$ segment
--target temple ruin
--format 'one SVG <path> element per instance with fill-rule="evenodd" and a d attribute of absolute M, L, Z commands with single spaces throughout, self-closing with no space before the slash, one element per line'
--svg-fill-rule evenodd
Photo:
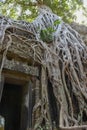
<path fill-rule="evenodd" d="M 72 28 L 68 25 L 64 23 L 60 23 L 61 26 L 58 28 L 59 24 L 55 27 L 57 31 L 56 31 L 54 35 L 55 39 L 50 42 L 54 44 L 42 42 L 44 41 L 39 40 L 38 35 L 39 33 L 37 28 L 40 27 L 40 31 L 43 28 L 47 28 L 51 23 L 53 26 L 53 21 L 60 18 L 54 14 L 45 11 L 45 12 L 39 15 L 33 23 L 23 22 L 25 21 L 15 21 L 11 19 L 7 18 L 3 16 L 0 16 L 0 101 L 1 99 L 0 106 L 0 113 L 5 119 L 5 130 L 39 130 L 43 127 L 44 130 L 57 130 L 61 129 L 70 130 L 87 130 L 87 91 L 86 93 L 87 87 L 87 83 L 85 83 L 85 77 L 87 81 L 87 49 L 85 44 L 83 44 L 82 40 L 79 35 L 74 29 L 76 29 L 81 35 L 85 43 L 87 43 L 87 27 L 74 24 L 71 24 Z M 61 49 L 60 53 L 58 51 L 58 46 L 64 48 L 56 42 L 62 43 L 64 39 L 63 38 L 66 34 L 64 36 L 64 33 L 60 35 L 66 28 L 67 34 L 69 44 L 68 47 L 73 47 L 73 52 L 71 48 L 71 56 L 73 60 L 74 49 L 82 48 L 81 52 L 79 51 L 75 52 L 76 56 L 76 60 L 81 57 L 81 62 L 77 61 L 72 70 L 75 71 L 75 75 L 68 72 L 70 70 L 69 62 L 66 57 L 69 55 Z M 63 75 L 63 72 L 59 72 L 56 59 L 59 54 L 62 59 L 67 62 L 63 65 L 66 69 L 65 75 Z M 56 76 L 54 77 L 54 71 L 57 71 L 55 75 L 61 73 L 64 77 L 66 74 L 66 79 L 63 78 L 57 86 Z M 73 89 L 77 90 L 76 86 L 81 86 L 83 83 L 84 91 L 80 95 L 75 93 Z M 62 63 L 59 58 L 59 68 L 64 69 Z M 60 100 L 63 100 L 63 108 L 65 103 L 66 104 L 62 111 L 61 109 L 62 105 Z M 84 102 L 84 108 L 81 108 L 82 111 L 80 111 L 80 106 Z M 85 72 L 83 76 L 79 76 L 78 71 L 81 73 Z M 62 81 L 64 87 L 64 91 L 62 87 L 58 88 L 59 85 L 61 86 Z M 72 86 L 73 90 L 70 90 L 70 85 Z M 57 33 L 62 38 L 57 37 Z M 84 68 L 84 70 L 81 70 L 82 65 Z M 72 43 L 78 45 L 73 46 Z M 70 81 L 74 81 L 72 85 Z M 70 40 L 74 41 L 70 43 L 69 39 Z M 79 113 L 77 118 L 76 113 Z M 60 97 L 57 96 L 59 92 Z M 62 99 L 64 95 L 65 100 Z M 48 25 L 46 22 L 48 19 Z M 76 79 L 72 78 L 75 76 Z M 48 55 L 43 55 L 46 53 Z M 55 65 L 57 67 L 54 69 Z M 70 73 L 71 76 L 69 80 Z M 80 78 L 78 82 L 78 77 Z M 78 55 L 80 53 L 80 57 Z M 81 65 L 79 68 L 79 64 Z M 64 113 L 64 117 L 62 117 L 63 115 Z M 81 118 L 78 116 L 82 116 Z M 54 42 L 56 45 L 55 47 Z M 67 105 L 69 108 L 68 110 Z M 55 50 L 56 47 L 56 52 Z M 63 56 L 64 53 L 64 58 Z M 52 64 L 51 62 L 52 59 Z M 68 93 L 69 90 L 69 95 Z"/>

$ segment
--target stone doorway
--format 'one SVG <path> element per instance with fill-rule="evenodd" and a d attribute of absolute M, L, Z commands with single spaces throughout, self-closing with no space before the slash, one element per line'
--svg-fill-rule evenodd
<path fill-rule="evenodd" d="M 0 105 L 0 115 L 2 115 L 5 119 L 5 130 L 20 130 L 21 114 L 22 97 L 22 88 L 24 88 L 20 85 L 16 85 L 11 83 L 5 83 L 4 86 L 2 97 Z"/>

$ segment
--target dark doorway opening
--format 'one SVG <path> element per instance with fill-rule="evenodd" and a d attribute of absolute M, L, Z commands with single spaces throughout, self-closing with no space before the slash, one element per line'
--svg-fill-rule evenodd
<path fill-rule="evenodd" d="M 20 130 L 20 126 L 21 110 L 22 94 L 22 86 L 18 85 L 10 84 L 5 83 L 4 87 L 1 101 L 0 106 L 0 115 L 2 115 L 5 119 L 5 130 Z"/>

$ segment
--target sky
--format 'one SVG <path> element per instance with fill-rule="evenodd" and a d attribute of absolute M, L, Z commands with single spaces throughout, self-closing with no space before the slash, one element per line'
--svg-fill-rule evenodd
<path fill-rule="evenodd" d="M 83 0 L 84 4 L 84 6 L 87 6 L 87 0 Z"/>
<path fill-rule="evenodd" d="M 75 14 L 77 17 L 78 18 L 74 21 L 81 24 L 82 23 L 87 25 L 87 16 L 86 18 L 83 14 L 83 10 L 81 8 L 79 11 L 78 9 L 75 13 Z M 87 0 L 83 0 L 84 6 L 86 9 L 87 7 Z"/>

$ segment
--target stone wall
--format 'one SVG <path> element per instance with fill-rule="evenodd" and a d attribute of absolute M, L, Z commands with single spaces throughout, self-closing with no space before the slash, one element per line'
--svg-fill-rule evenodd
<path fill-rule="evenodd" d="M 72 23 L 71 26 L 73 28 L 78 32 L 79 32 L 83 40 L 86 44 L 87 46 L 87 26 L 83 25 L 80 25 L 76 23 Z"/>

